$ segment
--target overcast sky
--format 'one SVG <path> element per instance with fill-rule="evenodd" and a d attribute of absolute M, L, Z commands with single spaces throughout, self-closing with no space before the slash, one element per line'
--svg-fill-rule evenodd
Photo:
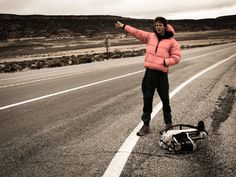
<path fill-rule="evenodd" d="M 124 17 L 141 18 L 153 19 L 157 16 L 163 16 L 169 19 L 191 19 L 214 18 L 219 16 L 230 15 L 236 15 L 236 0 L 0 0 L 0 13 L 20 14 L 27 15 L 33 14 L 54 15 L 115 15 Z"/>

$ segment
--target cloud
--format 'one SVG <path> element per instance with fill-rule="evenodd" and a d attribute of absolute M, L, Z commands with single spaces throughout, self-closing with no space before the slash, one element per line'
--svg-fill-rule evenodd
<path fill-rule="evenodd" d="M 236 5 L 236 0 L 194 0 L 196 1 L 182 0 L 178 1 L 174 0 L 137 0 L 133 1 L 129 0 L 118 0 L 120 1 L 109 0 L 49 0 L 0 0 L 0 13 L 32 14 L 38 14 L 61 15 L 114 15 L 137 18 L 152 18 L 158 15 L 167 16 L 171 14 L 183 14 L 203 12 L 204 10 L 211 11 L 230 8 Z M 224 12 L 227 13 L 227 11 Z"/>
<path fill-rule="evenodd" d="M 0 0 L 0 13 L 3 12 L 17 11 L 18 10 L 25 6 L 30 5 L 31 3 L 31 1 L 29 0 L 18 0 L 20 1 L 14 0 Z"/>
<path fill-rule="evenodd" d="M 123 10 L 120 12 L 123 14 L 128 14 L 132 16 L 137 16 L 139 17 L 150 14 L 156 14 L 155 16 L 159 14 L 176 13 L 190 12 L 194 12 L 206 10 L 219 9 L 227 7 L 232 7 L 230 6 L 236 5 L 236 1 L 234 0 L 227 0 L 223 1 L 219 0 L 199 0 L 195 1 L 183 0 L 179 1 L 173 0 L 174 1 L 160 0 L 159 1 L 153 0 L 145 0 L 147 1 L 140 0 L 136 0 L 134 4 L 132 1 L 120 0 L 118 6 L 123 6 Z M 116 12 L 116 9 L 113 11 Z"/>
<path fill-rule="evenodd" d="M 210 9 L 205 9 L 197 11 L 179 12 L 166 13 L 164 16 L 168 19 L 196 19 L 211 18 L 215 18 L 220 16 L 231 15 L 235 15 L 236 9 L 236 5 L 233 6 L 220 8 Z"/>

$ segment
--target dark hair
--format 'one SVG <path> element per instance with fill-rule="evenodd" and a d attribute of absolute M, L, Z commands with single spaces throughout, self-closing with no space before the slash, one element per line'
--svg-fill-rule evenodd
<path fill-rule="evenodd" d="M 158 22 L 162 23 L 166 28 L 167 26 L 167 20 L 163 17 L 156 17 L 154 21 L 155 23 Z"/>

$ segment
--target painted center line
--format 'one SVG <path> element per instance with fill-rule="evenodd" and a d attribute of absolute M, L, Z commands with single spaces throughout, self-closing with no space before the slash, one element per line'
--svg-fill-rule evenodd
<path fill-rule="evenodd" d="M 0 86 L 0 89 L 5 88 L 16 86 L 18 86 L 28 84 L 40 82 L 45 81 L 61 78 L 75 75 L 84 74 L 89 72 L 90 71 L 86 71 L 82 72 L 77 72 L 73 73 L 65 74 L 58 76 L 51 77 L 40 79 L 38 79 L 36 80 L 23 82 L 12 84 Z M 182 62 L 192 60 L 209 55 L 221 52 L 228 49 L 235 47 L 233 45 L 232 47 L 228 47 L 223 49 L 208 53 L 200 55 L 183 60 L 180 61 Z M 15 79 L 26 77 L 30 77 L 36 75 L 43 75 L 41 74 L 31 74 L 33 75 L 23 76 L 9 78 L 1 79 L 0 80 L 1 81 Z M 54 71 L 52 73 L 56 72 L 58 71 Z M 99 69 L 101 70 L 105 70 L 103 69 Z M 99 70 L 95 70 L 95 71 L 99 71 Z M 50 73 L 49 71 L 48 73 Z"/>
<path fill-rule="evenodd" d="M 47 95 L 31 99 L 8 105 L 1 107 L 0 106 L 0 110 L 2 110 L 17 106 L 32 102 L 40 100 L 51 97 L 58 95 L 59 95 L 73 91 L 88 87 L 96 85 L 118 79 L 127 77 L 133 75 L 143 72 L 145 71 L 143 70 L 135 72 L 134 72 L 123 75 L 108 79 L 100 81 L 85 85 L 81 86 L 66 90 L 62 91 Z"/>
<path fill-rule="evenodd" d="M 45 78 L 36 80 L 28 81 L 19 83 L 6 85 L 0 86 L 0 89 L 5 88 L 16 86 L 18 86 L 28 84 L 39 82 L 51 80 L 56 79 L 62 78 L 70 76 L 85 74 L 97 71 L 101 71 L 104 69 L 98 69 L 94 71 L 74 72 L 76 73 L 65 74 L 57 76 Z"/>
<path fill-rule="evenodd" d="M 141 70 L 139 71 L 138 71 L 130 73 L 123 75 L 108 79 L 100 81 L 85 85 L 81 86 L 66 90 L 58 92 L 43 96 L 27 100 L 12 104 L 0 107 L 0 110 L 2 110 L 17 106 L 32 102 L 40 100 L 54 96 L 59 95 L 73 91 L 88 87 L 95 85 L 96 85 L 110 81 L 122 78 L 133 75 L 140 73 L 145 71 L 146 70 Z M 231 48 L 233 47 L 231 47 L 220 50 L 216 51 L 218 52 L 213 52 L 198 56 L 190 58 L 183 60 L 182 61 L 182 62 L 196 59 L 197 58 L 208 55 L 215 53 L 220 52 L 227 49 Z M 9 85 L 7 86 L 1 86 L 0 88 L 5 88 L 9 87 Z M 45 78 L 45 80 L 50 80 L 50 78 Z M 58 78 L 61 77 L 65 77 L 63 76 L 58 76 Z M 30 83 L 33 83 L 34 81 L 30 81 Z M 71 75 L 73 75 L 76 73 L 72 73 Z M 37 81 L 37 80 L 35 81 L 36 83 Z M 23 84 L 18 84 L 21 85 Z"/>
<path fill-rule="evenodd" d="M 119 177 L 128 159 L 128 158 L 139 139 L 139 136 L 136 135 L 136 132 L 142 127 L 143 123 L 141 121 L 138 125 L 131 133 L 126 139 L 118 151 L 113 158 L 108 167 L 103 175 L 103 177 Z M 170 99 L 177 93 L 191 82 L 207 72 L 213 69 L 223 63 L 231 59 L 236 56 L 236 53 L 229 57 L 205 69 L 195 75 L 181 84 L 173 90 L 170 94 Z M 155 106 L 151 115 L 151 119 L 153 119 L 157 113 L 161 110 L 162 106 L 162 104 L 161 102 Z"/>

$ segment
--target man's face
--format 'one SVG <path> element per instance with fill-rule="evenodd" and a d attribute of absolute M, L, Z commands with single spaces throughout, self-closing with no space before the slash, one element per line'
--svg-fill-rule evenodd
<path fill-rule="evenodd" d="M 155 28 L 157 33 L 160 34 L 164 34 L 164 30 L 165 30 L 164 24 L 157 21 L 156 23 L 155 21 Z"/>

